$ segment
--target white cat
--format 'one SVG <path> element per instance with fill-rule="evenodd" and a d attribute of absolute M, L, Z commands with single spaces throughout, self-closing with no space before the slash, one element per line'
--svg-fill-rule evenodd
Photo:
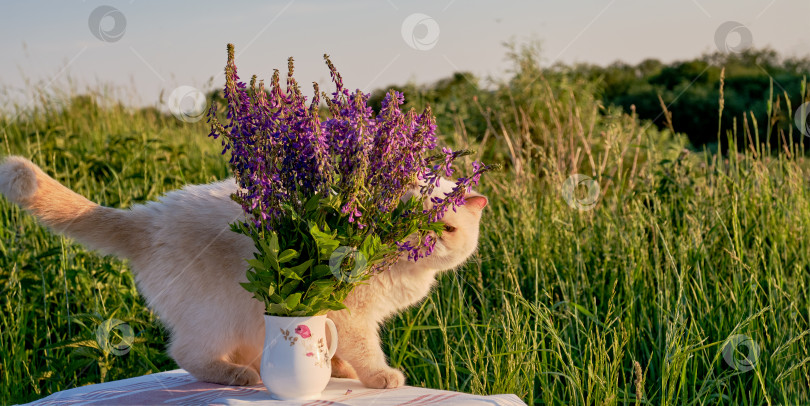
<path fill-rule="evenodd" d="M 246 281 L 246 258 L 253 258 L 254 247 L 250 238 L 230 231 L 228 224 L 245 217 L 240 206 L 229 199 L 238 187 L 232 179 L 211 184 L 190 186 L 168 193 L 158 201 L 122 210 L 99 206 L 61 185 L 28 160 L 20 157 L 8 157 L 0 167 L 0 193 L 27 210 L 52 229 L 103 253 L 129 259 L 140 291 L 171 333 L 169 353 L 178 364 L 200 380 L 228 385 L 251 385 L 260 382 L 258 371 L 264 339 L 263 305 L 238 284 Z M 340 344 L 333 360 L 333 376 L 359 378 L 365 386 L 376 388 L 394 388 L 404 384 L 404 375 L 387 364 L 378 336 L 379 323 L 398 311 L 418 303 L 429 293 L 438 272 L 458 267 L 476 250 L 481 212 L 487 204 L 487 198 L 476 193 L 466 195 L 466 204 L 444 216 L 445 229 L 431 256 L 415 262 L 402 258 L 390 269 L 371 278 L 367 284 L 358 286 L 344 302 L 349 309 L 327 314 L 337 325 Z M 452 189 L 454 182 L 443 180 L 433 194 L 442 197 Z"/>

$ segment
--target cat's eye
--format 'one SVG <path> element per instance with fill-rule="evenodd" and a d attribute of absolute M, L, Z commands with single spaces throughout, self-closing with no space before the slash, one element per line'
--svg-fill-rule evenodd
<path fill-rule="evenodd" d="M 449 232 L 454 232 L 456 229 L 457 228 L 450 225 L 446 224 L 444 226 L 444 231 Z"/>

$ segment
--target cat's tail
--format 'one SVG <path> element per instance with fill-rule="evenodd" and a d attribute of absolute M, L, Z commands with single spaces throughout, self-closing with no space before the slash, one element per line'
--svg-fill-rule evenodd
<path fill-rule="evenodd" d="M 0 165 L 0 193 L 32 214 L 52 230 L 72 238 L 94 250 L 123 257 L 130 257 L 139 250 L 143 249 L 146 228 L 136 217 L 135 212 L 104 207 L 90 201 L 64 186 L 49 176 L 29 160 L 15 155 L 5 159 Z"/>

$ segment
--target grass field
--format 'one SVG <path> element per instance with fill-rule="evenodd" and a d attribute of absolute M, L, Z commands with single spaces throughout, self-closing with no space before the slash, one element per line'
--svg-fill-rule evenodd
<path fill-rule="evenodd" d="M 485 176 L 480 188 L 491 200 L 483 219 L 479 253 L 466 265 L 441 277 L 438 287 L 422 305 L 386 322 L 382 335 L 391 363 L 405 371 L 409 384 L 483 394 L 514 393 L 530 404 L 648 404 L 665 405 L 722 404 L 733 405 L 800 404 L 810 402 L 810 288 L 810 160 L 793 140 L 802 137 L 797 131 L 782 133 L 785 143 L 771 147 L 756 142 L 755 122 L 740 120 L 738 128 L 720 128 L 717 136 L 730 139 L 731 150 L 723 156 L 689 149 L 685 138 L 597 104 L 592 84 L 543 75 L 528 61 L 517 59 L 515 76 L 488 92 L 473 88 L 447 97 L 445 104 L 435 105 L 443 144 L 476 148 L 486 161 L 504 163 L 503 171 Z M 46 230 L 21 210 L 0 198 L 0 386 L 0 404 L 30 401 L 63 389 L 177 368 L 164 352 L 168 337 L 156 316 L 146 308 L 125 262 L 100 256 Z M 0 117 L 0 154 L 26 155 L 59 180 L 95 202 L 125 208 L 187 184 L 213 181 L 227 176 L 226 159 L 219 155 L 217 143 L 206 139 L 206 122 L 185 123 L 155 110 L 134 110 L 115 105 L 102 106 L 92 97 L 47 96 L 34 108 Z M 133 328 L 137 341 L 123 357 L 103 351 L 96 339 L 96 328 L 110 317 L 123 320 Z M 601 191 L 594 207 L 582 211 L 568 205 L 561 192 L 567 178 L 576 172 L 593 178 Z M 735 143 L 729 134 L 748 134 L 751 142 Z M 417 105 L 424 102 L 421 94 L 406 95 Z M 579 188 L 574 198 L 586 199 Z"/>

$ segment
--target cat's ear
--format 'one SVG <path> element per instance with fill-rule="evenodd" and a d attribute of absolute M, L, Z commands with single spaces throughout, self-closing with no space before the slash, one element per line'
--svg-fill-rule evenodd
<path fill-rule="evenodd" d="M 483 210 L 488 204 L 488 199 L 484 196 L 475 192 L 471 192 L 465 196 L 465 206 L 479 212 Z"/>

